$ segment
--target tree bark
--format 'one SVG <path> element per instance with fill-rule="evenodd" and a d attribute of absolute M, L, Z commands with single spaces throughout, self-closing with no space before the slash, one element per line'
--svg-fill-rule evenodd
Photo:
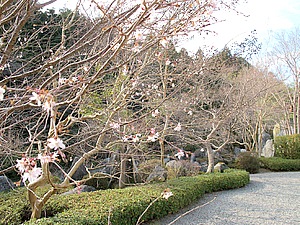
<path fill-rule="evenodd" d="M 207 150 L 208 158 L 208 166 L 206 174 L 207 173 L 212 173 L 214 170 L 214 152 L 212 148 L 210 143 L 206 143 L 205 145 Z"/>
<path fill-rule="evenodd" d="M 125 155 L 124 157 L 124 154 L 125 150 L 124 152 L 120 154 L 120 169 L 119 184 L 119 188 L 123 188 L 125 187 L 126 171 L 126 162 L 127 160 Z M 126 146 L 125 147 L 126 149 Z"/>

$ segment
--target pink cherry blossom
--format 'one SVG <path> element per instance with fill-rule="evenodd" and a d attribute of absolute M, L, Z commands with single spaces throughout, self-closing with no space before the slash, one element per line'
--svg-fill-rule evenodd
<path fill-rule="evenodd" d="M 172 196 L 173 196 L 173 194 L 170 190 L 168 187 L 167 190 L 166 188 L 162 194 L 162 197 L 166 199 L 167 199 Z"/>
<path fill-rule="evenodd" d="M 159 137 L 159 133 L 154 131 L 156 130 L 153 128 L 152 127 L 149 136 L 148 134 L 148 139 L 146 140 L 153 142 L 155 142 Z"/>
<path fill-rule="evenodd" d="M 171 62 L 168 58 L 166 61 L 166 65 L 170 65 L 171 63 Z"/>
<path fill-rule="evenodd" d="M 182 158 L 186 156 L 186 155 L 184 151 L 180 149 L 179 151 L 178 149 L 178 153 L 175 154 L 175 158 L 176 157 L 180 160 Z"/>
<path fill-rule="evenodd" d="M 17 162 L 16 168 L 22 173 L 26 172 L 26 171 L 30 170 L 34 167 L 36 166 L 35 158 L 31 158 L 24 156 L 23 156 L 21 160 L 16 160 Z"/>
<path fill-rule="evenodd" d="M 132 136 L 132 140 L 134 143 L 139 142 L 139 138 L 141 137 L 141 134 L 137 134 Z"/>
<path fill-rule="evenodd" d="M 57 138 L 52 138 L 48 139 L 48 144 L 46 145 L 50 148 L 55 150 L 59 148 L 64 149 L 65 149 L 65 145 L 64 145 L 62 140 L 60 138 L 56 137 Z"/>
<path fill-rule="evenodd" d="M 36 180 L 42 173 L 42 169 L 37 167 L 32 168 L 31 170 L 29 170 L 22 175 L 22 179 L 25 184 L 25 182 L 27 179 L 29 182 L 30 183 Z"/>
<path fill-rule="evenodd" d="M 131 136 L 125 135 L 126 136 L 122 137 L 123 142 L 128 142 L 131 138 Z"/>
<path fill-rule="evenodd" d="M 116 122 L 112 122 L 111 124 L 110 122 L 110 127 L 116 130 L 119 130 L 120 128 L 120 124 Z"/>
<path fill-rule="evenodd" d="M 46 100 L 43 105 L 43 107 L 42 105 L 43 110 L 47 111 L 49 113 L 51 109 L 53 104 L 52 103 L 51 101 L 47 100 Z"/>
<path fill-rule="evenodd" d="M 32 92 L 32 96 L 30 97 L 30 101 L 35 101 L 39 107 L 40 105 L 41 107 L 41 99 L 39 95 L 35 92 Z"/>
<path fill-rule="evenodd" d="M 57 161 L 58 153 L 56 152 L 52 153 L 42 154 L 38 154 L 38 160 L 39 158 L 42 164 L 47 163 L 54 162 L 56 159 Z"/>
<path fill-rule="evenodd" d="M 29 182 L 33 182 L 35 180 L 41 175 L 42 171 L 42 169 L 37 167 L 36 164 L 36 160 L 35 158 L 31 158 L 24 156 L 23 156 L 21 160 L 17 160 L 17 163 L 16 168 L 20 171 L 24 184 L 27 179 Z"/>

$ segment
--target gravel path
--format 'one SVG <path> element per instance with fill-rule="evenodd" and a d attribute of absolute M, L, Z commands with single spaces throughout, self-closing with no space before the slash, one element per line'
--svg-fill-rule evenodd
<path fill-rule="evenodd" d="M 182 210 L 176 214 L 170 215 L 158 221 L 154 221 L 148 224 L 151 225 L 225 225 L 300 225 L 300 172 L 279 172 L 275 173 L 261 173 L 251 175 L 250 183 L 243 188 L 207 194 L 196 203 Z"/>

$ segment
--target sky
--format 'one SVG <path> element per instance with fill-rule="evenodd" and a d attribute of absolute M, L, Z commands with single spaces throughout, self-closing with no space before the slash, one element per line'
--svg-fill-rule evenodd
<path fill-rule="evenodd" d="M 190 43 L 188 50 L 192 51 L 199 42 L 203 41 L 206 45 L 213 46 L 217 48 L 223 48 L 226 44 L 230 45 L 230 43 L 243 41 L 253 30 L 256 30 L 258 42 L 262 43 L 263 50 L 270 48 L 273 42 L 272 36 L 276 33 L 293 29 L 294 28 L 300 26 L 300 0 L 248 0 L 248 2 L 240 5 L 238 10 L 248 16 L 238 15 L 235 13 L 224 13 L 221 17 L 227 20 L 224 22 L 220 22 L 210 28 L 218 33 L 204 38 L 195 37 Z"/>
<path fill-rule="evenodd" d="M 182 47 L 186 48 L 189 52 L 195 52 L 202 46 L 212 46 L 221 50 L 226 45 L 230 45 L 231 43 L 243 41 L 247 36 L 251 34 L 251 31 L 256 30 L 256 35 L 259 43 L 262 43 L 262 52 L 271 47 L 273 40 L 272 35 L 279 32 L 290 30 L 296 27 L 300 26 L 300 0 L 249 0 L 244 4 L 244 0 L 240 0 L 241 2 L 237 10 L 249 16 L 237 15 L 233 12 L 220 14 L 220 18 L 226 20 L 225 22 L 221 22 L 210 27 L 216 34 L 207 36 L 205 35 L 198 36 L 193 34 L 193 38 L 188 41 L 183 41 Z M 68 7 L 72 7 L 72 1 L 74 6 L 76 1 L 68 0 L 57 0 L 59 1 L 49 6 L 52 7 L 59 8 Z"/>

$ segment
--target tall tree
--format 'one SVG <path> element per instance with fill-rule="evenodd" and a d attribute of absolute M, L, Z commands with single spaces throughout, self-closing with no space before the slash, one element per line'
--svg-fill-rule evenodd
<path fill-rule="evenodd" d="M 289 120 L 289 114 L 291 113 L 292 117 L 291 125 L 290 121 L 286 121 L 285 124 L 288 124 L 286 129 L 289 133 L 298 134 L 300 133 L 300 90 L 299 85 L 300 57 L 299 53 L 300 49 L 300 31 L 298 27 L 293 30 L 288 32 L 283 32 L 275 34 L 276 41 L 273 49 L 270 56 L 273 60 L 274 63 L 272 64 L 275 69 L 275 73 L 278 78 L 287 83 L 291 85 L 286 85 L 286 91 L 288 94 L 288 107 L 286 101 L 282 106 L 286 112 L 286 118 Z M 289 129 L 290 125 L 293 129 Z"/>

